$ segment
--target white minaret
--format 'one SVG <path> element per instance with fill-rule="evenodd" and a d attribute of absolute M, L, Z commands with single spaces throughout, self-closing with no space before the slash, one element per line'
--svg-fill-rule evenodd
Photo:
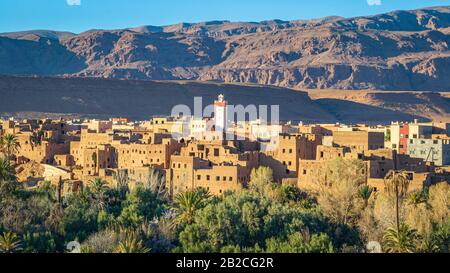
<path fill-rule="evenodd" d="M 225 133 L 227 128 L 227 101 L 225 101 L 225 97 L 222 94 L 218 96 L 218 100 L 214 102 L 214 111 L 215 125 L 215 129 L 217 132 L 221 132 Z"/>

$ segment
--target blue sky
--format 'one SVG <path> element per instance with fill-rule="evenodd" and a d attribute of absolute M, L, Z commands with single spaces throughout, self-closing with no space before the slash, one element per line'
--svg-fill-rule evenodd
<path fill-rule="evenodd" d="M 39 29 L 66 30 L 78 33 L 90 29 L 110 29 L 130 27 L 145 25 L 164 25 L 182 22 L 197 22 L 215 20 L 246 21 L 260 21 L 274 19 L 290 20 L 315 18 L 333 15 L 348 17 L 375 14 L 401 9 L 413 9 L 441 5 L 450 5 L 450 0 L 0 0 L 0 32 Z"/>

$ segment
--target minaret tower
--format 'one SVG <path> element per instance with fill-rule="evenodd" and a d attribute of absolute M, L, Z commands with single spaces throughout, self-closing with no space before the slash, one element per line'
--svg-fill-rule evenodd
<path fill-rule="evenodd" d="M 221 132 L 226 133 L 227 125 L 227 101 L 225 101 L 225 97 L 222 94 L 218 96 L 218 100 L 214 102 L 214 109 L 215 127 L 215 131 L 217 132 Z"/>

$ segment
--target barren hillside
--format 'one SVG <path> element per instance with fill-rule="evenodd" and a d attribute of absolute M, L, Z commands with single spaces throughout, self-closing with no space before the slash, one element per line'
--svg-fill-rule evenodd
<path fill-rule="evenodd" d="M 231 104 L 238 105 L 280 105 L 280 118 L 285 121 L 289 120 L 311 122 L 339 122 L 354 123 L 358 122 L 379 123 L 388 123 L 394 120 L 412 121 L 415 117 L 424 120 L 434 119 L 450 121 L 450 99 L 437 93 L 408 92 L 328 91 L 318 91 L 309 93 L 283 88 L 265 86 L 241 85 L 184 81 L 147 81 L 75 78 L 70 79 L 38 77 L 40 78 L 2 76 L 0 80 L 0 115 L 18 115 L 22 117 L 74 117 L 79 116 L 110 117 L 122 116 L 137 119 L 146 119 L 155 115 L 170 115 L 173 107 L 179 104 L 187 105 L 193 110 L 194 97 L 202 97 L 204 106 L 211 104 L 219 93 L 224 93 Z"/>

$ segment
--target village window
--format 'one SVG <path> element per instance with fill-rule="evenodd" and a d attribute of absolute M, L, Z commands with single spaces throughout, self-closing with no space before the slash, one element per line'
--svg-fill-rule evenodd
<path fill-rule="evenodd" d="M 227 177 L 225 175 L 223 178 L 224 183 L 225 182 L 227 181 Z"/>
<path fill-rule="evenodd" d="M 289 153 L 292 154 L 293 152 L 293 150 L 291 149 L 289 149 Z"/>
<path fill-rule="evenodd" d="M 206 178 L 207 181 L 210 181 L 210 175 L 207 175 Z"/>
<path fill-rule="evenodd" d="M 306 175 L 307 174 L 307 170 L 305 168 L 303 171 L 303 175 Z"/>
<path fill-rule="evenodd" d="M 233 181 L 233 177 L 230 176 L 229 179 L 230 183 L 231 182 Z"/>
<path fill-rule="evenodd" d="M 198 175 L 197 178 L 197 180 L 201 180 L 201 175 Z"/>
<path fill-rule="evenodd" d="M 220 177 L 218 175 L 216 178 L 216 181 L 220 181 Z"/>

